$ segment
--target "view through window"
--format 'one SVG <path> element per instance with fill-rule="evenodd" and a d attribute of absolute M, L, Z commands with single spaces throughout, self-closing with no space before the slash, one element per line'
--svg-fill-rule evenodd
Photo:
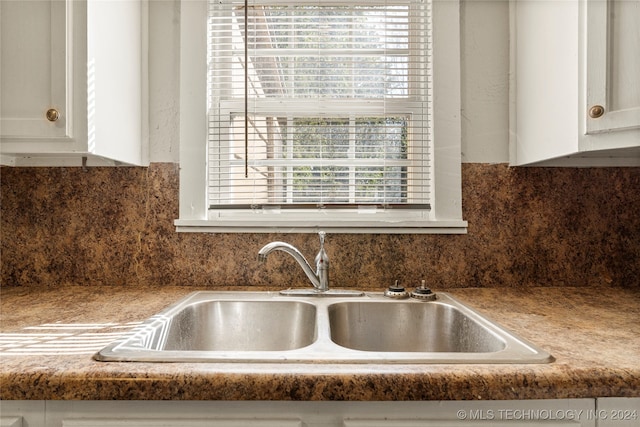
<path fill-rule="evenodd" d="M 314 1 L 250 1 L 247 9 L 243 3 L 224 0 L 210 2 L 208 36 L 208 196 L 211 209 L 258 207 L 268 205 L 303 207 L 387 206 L 429 209 L 431 144 L 430 131 L 430 27 L 429 4 L 418 0 L 391 0 L 378 2 Z"/>

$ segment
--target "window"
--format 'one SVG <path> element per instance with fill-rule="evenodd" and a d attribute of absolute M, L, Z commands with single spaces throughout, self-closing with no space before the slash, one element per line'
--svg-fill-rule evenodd
<path fill-rule="evenodd" d="M 178 230 L 189 231 L 314 231 L 320 228 L 330 232 L 465 232 L 466 223 L 460 217 L 459 47 L 457 1 L 397 0 L 296 0 L 248 0 L 248 8 L 242 0 L 182 1 L 181 118 L 181 204 Z M 437 22 L 431 35 L 432 9 Z M 442 36 L 436 31 L 442 21 Z"/>

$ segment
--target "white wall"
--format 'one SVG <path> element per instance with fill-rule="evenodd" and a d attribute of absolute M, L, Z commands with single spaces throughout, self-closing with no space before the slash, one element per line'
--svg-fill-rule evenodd
<path fill-rule="evenodd" d="M 508 0 L 462 0 L 461 12 L 462 52 L 462 162 L 475 163 L 508 163 L 508 91 L 509 41 Z M 179 162 L 179 122 L 178 118 L 179 96 L 179 40 L 180 0 L 150 0 L 149 32 L 150 118 L 150 161 L 155 162 Z"/>
<path fill-rule="evenodd" d="M 179 159 L 179 64 L 180 54 L 179 50 L 180 42 L 180 0 L 149 0 L 149 104 L 150 162 L 170 162 L 177 163 Z"/>
<path fill-rule="evenodd" d="M 462 0 L 461 19 L 461 48 L 462 80 L 461 84 L 462 102 L 462 161 L 469 163 L 507 163 L 509 159 L 508 147 L 509 109 L 509 0 Z"/>

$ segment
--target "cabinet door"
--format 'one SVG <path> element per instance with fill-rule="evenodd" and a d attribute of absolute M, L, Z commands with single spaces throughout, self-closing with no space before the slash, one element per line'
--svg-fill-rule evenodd
<path fill-rule="evenodd" d="M 515 421 L 482 420 L 476 421 L 431 420 L 427 419 L 406 420 L 389 418 L 384 420 L 345 420 L 343 427 L 471 427 L 469 426 L 478 427 L 581 427 L 578 421 L 560 421 L 556 420 L 548 421 L 535 420 Z"/>
<path fill-rule="evenodd" d="M 592 427 L 596 426 L 594 415 L 595 403 L 593 399 L 567 399 L 560 400 L 464 401 L 418 402 L 418 406 L 408 410 L 399 406 L 398 411 L 392 412 L 393 406 L 389 408 L 383 418 L 376 412 L 373 406 L 364 417 L 349 416 L 344 418 L 343 427 Z"/>
<path fill-rule="evenodd" d="M 301 420 L 283 419 L 258 420 L 249 418 L 227 419 L 205 419 L 197 420 L 189 419 L 185 418 L 164 419 L 142 419 L 138 418 L 106 419 L 66 419 L 62 421 L 62 427 L 302 427 Z"/>
<path fill-rule="evenodd" d="M 588 134 L 640 128 L 640 0 L 592 0 L 586 2 L 587 24 L 587 99 L 586 124 Z"/>
<path fill-rule="evenodd" d="M 597 408 L 595 414 L 598 420 L 598 427 L 637 427 L 640 423 L 640 398 L 617 398 L 597 398 Z"/>
<path fill-rule="evenodd" d="M 0 427 L 22 427 L 22 417 L 10 417 L 0 416 Z"/>
<path fill-rule="evenodd" d="M 47 427 L 302 427 L 303 423 L 299 415 L 274 408 L 262 402 L 240 402 L 172 401 L 166 402 L 148 401 L 56 401 L 47 404 Z"/>
<path fill-rule="evenodd" d="M 45 427 L 45 405 L 44 401 L 20 401 L 0 400 L 0 427 Z"/>
<path fill-rule="evenodd" d="M 70 98 L 67 90 L 70 86 L 70 66 L 66 60 L 71 40 L 67 39 L 68 9 L 68 1 L 50 0 L 27 1 L 17 0 L 2 0 L 0 4 L 0 25 L 1 63 L 0 86 L 1 94 L 0 115 L 1 119 L 0 128 L 3 137 L 20 140 L 24 138 L 35 139 L 50 139 L 68 137 L 68 117 Z"/>

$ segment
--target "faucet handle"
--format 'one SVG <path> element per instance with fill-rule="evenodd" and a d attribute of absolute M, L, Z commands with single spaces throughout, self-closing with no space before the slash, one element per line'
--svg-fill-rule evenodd
<path fill-rule="evenodd" d="M 320 249 L 318 253 L 315 258 L 316 267 L 317 269 L 316 274 L 320 283 L 319 290 L 324 292 L 329 289 L 329 258 L 324 248 L 325 238 L 326 234 L 323 230 L 319 232 L 320 244 Z"/>
<path fill-rule="evenodd" d="M 315 261 L 318 266 L 324 262 L 327 267 L 329 259 L 324 248 L 326 233 L 323 231 L 319 231 L 318 233 L 320 241 L 320 248 L 318 253 L 316 256 Z"/>
<path fill-rule="evenodd" d="M 329 266 L 329 258 L 324 248 L 326 234 L 323 230 L 318 233 L 320 240 L 320 248 L 315 258 L 316 265 L 318 269 L 318 271 L 323 270 L 327 270 Z"/>

